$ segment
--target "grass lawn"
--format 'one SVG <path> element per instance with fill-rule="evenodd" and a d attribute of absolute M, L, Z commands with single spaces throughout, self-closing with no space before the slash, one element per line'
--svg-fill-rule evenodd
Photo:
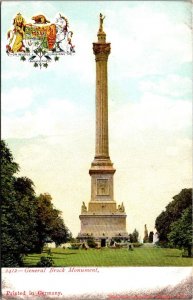
<path fill-rule="evenodd" d="M 52 258 L 54 262 L 54 267 L 83 266 L 145 266 L 192 266 L 192 258 L 181 257 L 181 251 L 177 249 L 151 248 L 135 248 L 134 251 L 130 251 L 126 248 L 118 249 L 107 249 L 109 248 L 83 250 L 83 249 L 74 250 L 59 248 L 53 248 L 52 251 Z M 25 257 L 25 266 L 28 267 L 35 266 L 40 259 L 41 256 L 48 256 L 46 252 L 41 253 L 43 254 L 31 254 Z"/>

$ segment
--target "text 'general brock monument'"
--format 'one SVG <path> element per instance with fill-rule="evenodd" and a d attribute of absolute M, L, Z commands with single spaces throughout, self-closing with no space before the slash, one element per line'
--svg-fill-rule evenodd
<path fill-rule="evenodd" d="M 114 238 L 126 239 L 128 238 L 128 234 L 126 230 L 126 215 L 123 203 L 117 207 L 116 201 L 114 200 L 113 185 L 113 177 L 116 170 L 113 168 L 113 164 L 110 159 L 109 153 L 108 136 L 108 82 L 107 63 L 110 52 L 110 43 L 106 43 L 106 35 L 103 29 L 103 22 L 105 17 L 100 13 L 100 25 L 98 33 L 98 42 L 93 43 L 93 51 L 95 56 L 96 66 L 96 137 L 95 156 L 90 168 L 89 173 L 91 177 L 91 199 L 87 208 L 84 202 L 82 203 L 81 214 L 79 217 L 81 221 L 81 229 L 78 238 L 82 240 L 85 240 L 91 237 L 101 242 L 101 246 L 105 246 L 107 241 L 109 241 Z"/>

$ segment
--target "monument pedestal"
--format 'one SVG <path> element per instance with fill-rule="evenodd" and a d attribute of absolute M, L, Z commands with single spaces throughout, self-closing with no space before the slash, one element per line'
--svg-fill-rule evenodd
<path fill-rule="evenodd" d="M 92 237 L 96 239 L 114 239 L 112 238 L 128 239 L 128 235 L 126 231 L 126 214 L 117 212 L 113 213 L 106 212 L 102 213 L 94 213 L 88 212 L 88 213 L 80 215 L 81 225 L 81 231 L 78 236 L 79 238 L 84 239 L 90 237 Z M 101 203 L 102 207 L 103 203 Z"/>

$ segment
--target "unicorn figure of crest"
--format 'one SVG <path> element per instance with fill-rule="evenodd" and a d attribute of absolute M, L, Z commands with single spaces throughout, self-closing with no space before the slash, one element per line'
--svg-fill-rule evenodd
<path fill-rule="evenodd" d="M 65 17 L 60 14 L 59 13 L 59 17 L 56 20 L 56 36 L 55 51 L 64 52 L 65 50 L 68 52 L 75 52 L 74 49 L 74 47 L 71 40 L 72 38 L 73 32 L 68 30 L 69 26 L 69 23 L 66 17 Z"/>

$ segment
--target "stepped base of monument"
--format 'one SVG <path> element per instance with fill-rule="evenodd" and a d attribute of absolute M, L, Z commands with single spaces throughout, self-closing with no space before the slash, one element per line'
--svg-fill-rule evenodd
<path fill-rule="evenodd" d="M 78 233 L 78 238 L 86 238 L 90 237 L 102 239 L 103 238 L 107 239 L 111 239 L 115 237 L 124 238 L 122 239 L 128 238 L 128 234 L 126 230 L 126 217 L 127 217 L 125 213 L 111 214 L 90 214 L 86 213 L 88 214 L 83 214 L 79 216 L 79 217 L 81 221 L 81 230 L 79 234 Z"/>

